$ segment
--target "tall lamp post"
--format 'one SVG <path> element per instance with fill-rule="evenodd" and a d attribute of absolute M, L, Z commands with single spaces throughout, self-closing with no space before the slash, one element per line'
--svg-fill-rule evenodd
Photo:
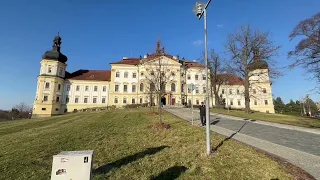
<path fill-rule="evenodd" d="M 207 27 L 206 10 L 209 5 L 211 1 L 212 0 L 210 0 L 205 4 L 201 2 L 196 2 L 196 4 L 193 10 L 198 18 L 199 18 L 199 21 L 204 15 L 204 29 L 205 47 L 205 57 L 206 83 L 206 98 L 205 102 L 206 108 L 206 133 L 207 155 L 210 155 L 211 151 L 210 134 L 210 123 L 209 104 L 209 96 L 208 77 L 208 56 L 207 37 Z"/>

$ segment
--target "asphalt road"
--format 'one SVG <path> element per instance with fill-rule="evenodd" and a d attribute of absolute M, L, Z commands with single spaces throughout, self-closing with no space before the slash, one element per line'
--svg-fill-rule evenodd
<path fill-rule="evenodd" d="M 273 143 L 304 152 L 318 156 L 320 156 L 320 135 L 301 131 L 280 128 L 256 123 L 249 121 L 233 120 L 226 117 L 219 117 L 211 115 L 210 119 L 213 124 L 217 126 L 222 127 L 234 131 L 238 131 L 243 134 L 260 139 L 268 141 Z M 186 108 L 172 108 L 168 107 L 166 111 L 173 112 L 179 114 L 184 118 L 191 121 L 192 114 L 191 110 Z M 199 112 L 194 111 L 194 118 L 199 124 Z"/>

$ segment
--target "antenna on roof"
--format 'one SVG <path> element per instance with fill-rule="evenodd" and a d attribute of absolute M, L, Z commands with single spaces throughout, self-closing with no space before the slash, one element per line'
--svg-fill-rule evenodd
<path fill-rule="evenodd" d="M 58 37 L 60 37 L 60 29 L 59 27 L 58 33 Z"/>

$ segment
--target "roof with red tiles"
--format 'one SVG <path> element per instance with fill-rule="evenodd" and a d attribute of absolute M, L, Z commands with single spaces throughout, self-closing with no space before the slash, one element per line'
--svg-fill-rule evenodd
<path fill-rule="evenodd" d="M 244 83 L 243 79 L 240 79 L 242 78 L 235 76 L 237 75 L 229 74 L 220 74 L 219 73 L 218 78 L 221 80 L 225 82 L 228 81 L 228 85 L 244 85 Z"/>
<path fill-rule="evenodd" d="M 66 79 L 77 80 L 85 80 L 102 81 L 110 81 L 111 79 L 111 71 L 109 70 L 85 70 L 81 69 L 81 70 L 76 71 L 72 73 L 66 73 Z"/>
<path fill-rule="evenodd" d="M 185 61 L 184 64 L 186 68 L 205 68 L 205 66 L 201 64 L 197 63 L 199 62 L 189 61 Z"/>
<path fill-rule="evenodd" d="M 125 58 L 127 59 L 122 59 L 121 61 L 110 63 L 111 64 L 125 64 L 132 65 L 136 65 L 140 64 L 140 58 Z"/>

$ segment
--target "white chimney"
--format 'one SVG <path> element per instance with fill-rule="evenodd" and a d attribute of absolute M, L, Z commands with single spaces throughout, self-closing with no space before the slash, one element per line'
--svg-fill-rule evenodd
<path fill-rule="evenodd" d="M 147 55 L 144 55 L 144 59 L 148 58 L 147 57 Z"/>
<path fill-rule="evenodd" d="M 128 57 L 123 57 L 123 59 L 128 59 Z"/>

